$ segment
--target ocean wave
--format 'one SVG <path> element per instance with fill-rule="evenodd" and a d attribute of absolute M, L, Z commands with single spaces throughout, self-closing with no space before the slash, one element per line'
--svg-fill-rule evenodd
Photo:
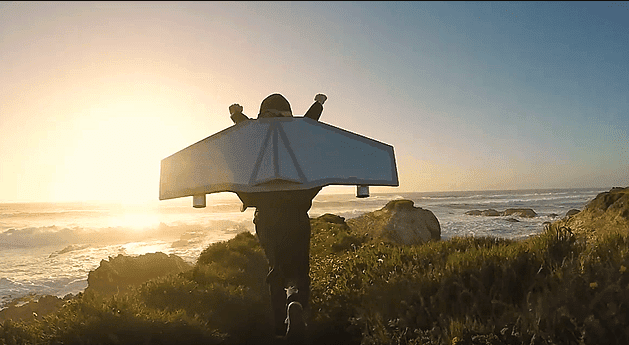
<path fill-rule="evenodd" d="M 63 217 L 73 216 L 80 217 L 86 217 L 101 216 L 103 212 L 94 211 L 76 210 L 62 210 L 58 211 L 38 212 L 16 211 L 7 211 L 0 213 L 3 218 L 22 218 L 26 219 L 33 218 L 40 218 Z"/>
<path fill-rule="evenodd" d="M 74 244 L 65 247 L 61 250 L 60 251 L 56 251 L 50 254 L 49 257 L 50 258 L 60 255 L 75 251 L 84 249 L 90 246 L 88 245 L 90 244 Z"/>
<path fill-rule="evenodd" d="M 562 196 L 547 196 L 523 198 L 512 198 L 500 200 L 478 200 L 474 202 L 466 202 L 468 203 L 457 202 L 449 204 L 453 206 L 468 205 L 472 205 L 476 204 L 480 206 L 491 204 L 498 205 L 523 204 L 530 204 L 534 205 L 544 201 L 547 204 L 551 202 L 574 203 L 584 203 L 592 199 L 593 196 L 575 195 L 564 195 Z"/>
<path fill-rule="evenodd" d="M 0 309 L 2 307 L 14 299 L 33 294 L 38 295 L 53 295 L 59 297 L 63 297 L 69 294 L 76 294 L 85 290 L 88 284 L 87 277 L 52 280 L 44 282 L 22 281 L 24 282 L 14 281 L 4 277 L 0 277 Z"/>
<path fill-rule="evenodd" d="M 59 227 L 54 225 L 39 227 L 11 228 L 0 233 L 0 248 L 27 248 L 47 246 L 62 246 L 80 245 L 94 243 L 118 243 L 145 240 L 151 238 L 177 238 L 183 234 L 198 231 L 206 232 L 219 231 L 226 229 L 247 229 L 252 228 L 251 221 L 240 221 L 220 220 L 205 221 L 201 224 L 197 223 L 159 224 L 158 226 L 141 229 L 134 229 L 127 227 L 90 228 L 77 226 L 73 227 Z"/>

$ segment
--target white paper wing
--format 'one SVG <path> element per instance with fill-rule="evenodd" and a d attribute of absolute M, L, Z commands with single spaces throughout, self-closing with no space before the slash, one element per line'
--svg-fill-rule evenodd
<path fill-rule="evenodd" d="M 194 144 L 162 160 L 160 176 L 160 200 L 226 191 L 237 192 L 257 192 L 307 189 L 329 185 L 374 185 L 399 186 L 393 146 L 308 118 L 295 117 L 291 118 L 270 118 L 246 121 L 228 128 Z"/>

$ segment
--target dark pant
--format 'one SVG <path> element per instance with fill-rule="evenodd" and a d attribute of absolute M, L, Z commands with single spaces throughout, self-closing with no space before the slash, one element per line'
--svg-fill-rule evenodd
<path fill-rule="evenodd" d="M 254 220 L 257 235 L 269 263 L 269 272 L 266 280 L 269 286 L 274 317 L 275 330 L 279 334 L 283 334 L 285 327 L 284 321 L 286 317 L 286 311 L 287 303 L 294 301 L 300 302 L 305 309 L 309 303 L 310 288 L 309 265 L 310 222 L 307 214 L 309 207 L 301 207 L 293 205 L 283 205 L 283 207 L 257 207 Z M 291 293 L 287 298 L 286 287 Z"/>

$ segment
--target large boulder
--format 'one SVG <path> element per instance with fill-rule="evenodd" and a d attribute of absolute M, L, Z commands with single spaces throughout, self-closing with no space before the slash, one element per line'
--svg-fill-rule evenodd
<path fill-rule="evenodd" d="M 415 207 L 413 201 L 404 199 L 391 201 L 381 209 L 372 212 L 366 213 L 359 217 L 347 220 L 348 226 L 358 232 L 363 232 L 374 238 L 381 238 L 396 243 L 406 245 L 420 244 L 433 240 L 440 240 L 441 236 L 441 231 L 439 222 L 435 215 L 430 211 L 419 207 Z"/>
<path fill-rule="evenodd" d="M 193 267 L 175 254 L 169 255 L 159 252 L 157 253 L 150 253 L 134 257 L 119 255 L 113 258 L 111 256 L 108 260 L 102 260 L 99 267 L 95 270 L 90 272 L 88 276 L 88 286 L 86 291 L 95 291 L 101 294 L 108 295 L 112 295 L 116 293 L 125 293 L 129 291 L 132 286 L 141 284 L 149 280 L 170 274 L 174 274 L 189 270 Z"/>
<path fill-rule="evenodd" d="M 561 226 L 566 226 L 579 233 L 585 233 L 589 239 L 605 232 L 616 232 L 629 233 L 629 187 L 625 188 L 614 187 L 610 191 L 600 193 L 591 201 L 586 205 L 582 211 L 576 213 L 572 212 L 565 218 L 555 223 Z"/>
<path fill-rule="evenodd" d="M 605 215 L 611 219 L 615 219 L 619 217 L 621 221 L 629 220 L 629 187 L 623 188 L 616 187 L 607 192 L 603 192 L 597 195 L 596 198 L 586 205 L 584 211 L 591 214 L 593 216 L 601 216 Z"/>

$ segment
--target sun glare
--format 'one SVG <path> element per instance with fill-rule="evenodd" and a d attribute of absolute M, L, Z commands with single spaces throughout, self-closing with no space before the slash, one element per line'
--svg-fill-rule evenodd
<path fill-rule="evenodd" d="M 149 210 L 142 212 L 127 212 L 117 217 L 113 217 L 110 221 L 112 227 L 116 226 L 120 226 L 138 231 L 151 228 L 158 226 L 160 222 L 160 218 L 158 213 L 154 213 Z"/>
<path fill-rule="evenodd" d="M 160 108 L 157 103 L 152 103 L 145 100 L 123 100 L 118 102 L 89 108 L 84 115 L 78 116 L 71 124 L 74 136 L 71 148 L 59 168 L 55 199 L 62 200 L 103 200 L 113 200 L 125 202 L 156 199 L 159 174 L 159 165 L 163 155 L 170 150 L 169 141 L 178 135 L 169 128 L 168 117 L 168 109 Z"/>

